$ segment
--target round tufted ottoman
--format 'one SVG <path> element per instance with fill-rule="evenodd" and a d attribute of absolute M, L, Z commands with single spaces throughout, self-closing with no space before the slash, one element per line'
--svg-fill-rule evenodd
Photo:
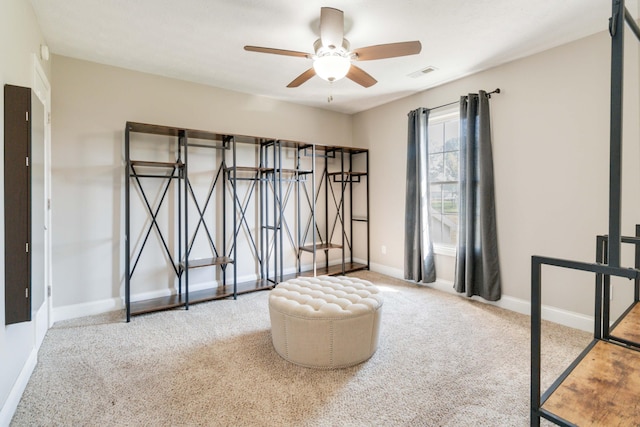
<path fill-rule="evenodd" d="M 354 365 L 369 359 L 377 349 L 382 305 L 382 299 L 378 288 L 369 282 L 361 279 L 343 276 L 339 277 L 320 276 L 320 277 L 301 277 L 280 283 L 270 292 L 269 301 L 272 339 L 276 352 L 285 359 L 301 366 L 317 368 L 340 368 Z"/>

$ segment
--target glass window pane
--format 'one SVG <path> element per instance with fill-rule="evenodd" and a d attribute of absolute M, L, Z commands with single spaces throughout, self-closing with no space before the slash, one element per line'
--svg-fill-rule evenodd
<path fill-rule="evenodd" d="M 429 164 L 430 216 L 429 220 L 433 242 L 438 244 L 453 245 L 457 244 L 457 235 L 459 208 L 459 119 L 455 118 L 430 124 L 428 129 L 429 145 Z"/>
<path fill-rule="evenodd" d="M 442 232 L 441 230 L 442 238 L 442 243 L 449 244 L 456 244 L 457 240 L 458 214 L 454 215 L 444 215 L 442 221 Z"/>
<path fill-rule="evenodd" d="M 442 185 L 440 184 L 430 185 L 430 200 L 431 212 L 435 214 L 436 213 L 442 212 Z"/>
<path fill-rule="evenodd" d="M 459 188 L 458 184 L 445 184 L 442 188 L 442 199 L 443 213 L 447 214 L 451 214 L 458 213 L 459 193 Z"/>
<path fill-rule="evenodd" d="M 442 219 L 442 215 L 438 213 L 432 213 L 430 219 L 431 234 L 432 242 L 437 243 L 442 242 L 443 238 Z"/>
<path fill-rule="evenodd" d="M 437 123 L 439 124 L 429 125 L 428 130 L 428 137 L 429 153 L 438 153 L 443 151 L 444 141 L 444 123 Z"/>
<path fill-rule="evenodd" d="M 454 151 L 452 152 L 445 153 L 444 158 L 444 180 L 449 181 L 459 181 L 459 151 Z"/>
<path fill-rule="evenodd" d="M 453 120 L 445 123 L 444 126 L 444 141 L 445 139 L 444 150 L 446 151 L 459 150 L 459 120 Z"/>
<path fill-rule="evenodd" d="M 441 153 L 429 155 L 429 178 L 430 182 L 444 181 L 445 174 L 444 155 L 445 154 Z"/>

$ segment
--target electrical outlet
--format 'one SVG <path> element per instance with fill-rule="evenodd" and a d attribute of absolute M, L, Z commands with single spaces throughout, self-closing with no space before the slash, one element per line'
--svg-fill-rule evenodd
<path fill-rule="evenodd" d="M 382 245 L 381 248 L 381 253 L 384 255 L 386 255 L 387 251 L 387 249 L 385 245 Z"/>

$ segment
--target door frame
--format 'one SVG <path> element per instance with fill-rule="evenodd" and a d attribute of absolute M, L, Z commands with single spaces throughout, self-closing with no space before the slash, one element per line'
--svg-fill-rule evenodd
<path fill-rule="evenodd" d="M 47 331 L 54 323 L 52 289 L 53 289 L 52 270 L 51 249 L 52 245 L 51 238 L 52 234 L 51 229 L 51 113 L 51 87 L 47 76 L 37 55 L 33 53 L 33 71 L 32 88 L 37 97 L 43 102 L 45 111 L 44 152 L 44 197 L 45 215 L 44 222 L 45 226 L 44 233 L 44 287 L 45 303 L 40 311 L 36 316 L 36 344 L 38 349 Z M 40 313 L 44 309 L 46 313 Z"/>

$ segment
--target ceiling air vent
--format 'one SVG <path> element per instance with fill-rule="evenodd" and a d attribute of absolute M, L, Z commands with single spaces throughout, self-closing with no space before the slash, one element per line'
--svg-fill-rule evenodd
<path fill-rule="evenodd" d="M 437 70 L 437 68 L 432 66 L 429 66 L 425 68 L 414 72 L 408 75 L 410 77 L 414 78 L 418 78 L 425 75 Z"/>

